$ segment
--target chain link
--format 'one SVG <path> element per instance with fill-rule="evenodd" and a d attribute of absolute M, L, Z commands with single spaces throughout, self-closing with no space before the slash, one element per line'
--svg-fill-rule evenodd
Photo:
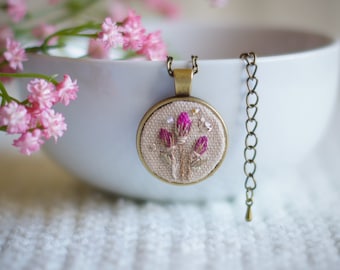
<path fill-rule="evenodd" d="M 245 181 L 244 186 L 246 190 L 246 199 L 245 203 L 247 207 L 246 221 L 251 221 L 252 219 L 251 206 L 253 205 L 254 197 L 254 192 L 257 184 L 255 179 L 255 175 L 257 167 L 255 161 L 257 153 L 256 147 L 258 142 L 258 138 L 256 134 L 256 131 L 258 123 L 256 117 L 255 119 L 258 109 L 257 105 L 259 101 L 259 97 L 256 90 L 258 84 L 258 80 L 256 76 L 255 77 L 257 71 L 256 56 L 254 52 L 240 54 L 240 58 L 246 63 L 246 70 L 248 77 L 246 81 L 247 90 L 246 101 L 246 108 L 247 118 L 245 122 L 246 131 L 247 133 L 245 139 L 244 157 L 245 161 L 244 166 Z"/>
<path fill-rule="evenodd" d="M 167 58 L 167 66 L 168 74 L 172 77 L 174 76 L 173 69 L 172 70 L 173 57 L 169 56 Z M 199 73 L 198 72 L 198 63 L 197 65 L 198 56 L 194 55 L 192 55 L 192 68 L 193 74 Z"/>

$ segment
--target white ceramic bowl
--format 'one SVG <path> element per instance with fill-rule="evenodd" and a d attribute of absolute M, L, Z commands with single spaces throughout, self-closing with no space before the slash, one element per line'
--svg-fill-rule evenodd
<path fill-rule="evenodd" d="M 174 186 L 161 182 L 149 174 L 140 161 L 136 149 L 136 134 L 139 123 L 145 112 L 153 105 L 163 99 L 174 95 L 174 83 L 172 78 L 168 75 L 165 62 L 127 61 L 112 61 L 81 59 L 74 59 L 41 55 L 31 55 L 26 65 L 26 71 L 61 75 L 67 73 L 78 80 L 80 88 L 79 98 L 67 108 L 59 107 L 67 118 L 68 130 L 57 144 L 47 143 L 45 150 L 60 164 L 80 179 L 112 192 L 137 198 L 164 200 L 204 200 L 222 198 L 243 192 L 243 154 L 245 130 L 245 78 L 244 64 L 238 57 L 242 52 L 255 51 L 258 56 L 258 67 L 257 76 L 259 80 L 258 91 L 260 98 L 258 116 L 258 135 L 259 139 L 257 160 L 259 177 L 265 175 L 267 171 L 277 171 L 294 166 L 311 152 L 324 131 L 335 104 L 338 74 L 338 43 L 334 40 L 322 35 L 291 30 L 231 28 L 212 26 L 172 25 L 163 28 L 165 39 L 170 45 L 170 52 L 182 60 L 174 62 L 174 67 L 190 67 L 190 58 L 192 54 L 199 55 L 199 73 L 193 77 L 192 95 L 205 100 L 218 110 L 228 126 L 230 143 L 226 159 L 220 169 L 209 179 L 198 184 L 185 187 Z M 261 177 L 261 184 L 271 180 Z"/>

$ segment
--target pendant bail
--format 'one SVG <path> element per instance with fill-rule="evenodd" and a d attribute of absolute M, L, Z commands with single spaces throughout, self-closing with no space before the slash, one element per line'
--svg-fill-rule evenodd
<path fill-rule="evenodd" d="M 175 81 L 175 92 L 176 96 L 181 97 L 185 97 L 190 96 L 191 92 L 191 86 L 193 75 L 193 70 L 191 69 L 175 69 L 173 70 L 173 74 Z"/>

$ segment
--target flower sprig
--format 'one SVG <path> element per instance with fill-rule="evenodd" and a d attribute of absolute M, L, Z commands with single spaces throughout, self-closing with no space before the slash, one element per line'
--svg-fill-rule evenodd
<path fill-rule="evenodd" d="M 143 57 L 147 60 L 165 60 L 167 53 L 166 46 L 162 39 L 160 31 L 148 33 L 142 23 L 141 16 L 137 15 L 134 11 L 129 10 L 126 18 L 120 22 L 113 21 L 111 17 L 106 17 L 102 23 L 98 23 L 90 22 L 76 26 L 62 29 L 49 34 L 39 45 L 23 49 L 20 43 L 12 38 L 13 35 L 6 33 L 6 37 L 0 33 L 0 46 L 6 42 L 6 47 L 2 64 L 0 59 L 0 67 L 5 65 L 3 60 L 7 61 L 12 69 L 16 69 L 17 65 L 22 71 L 22 62 L 26 60 L 24 52 L 29 53 L 33 53 L 40 52 L 48 54 L 50 49 L 62 48 L 66 45 L 62 38 L 69 37 L 84 37 L 90 40 L 86 56 L 94 58 L 110 58 L 110 49 L 120 49 L 125 52 L 125 56 L 121 59 L 126 59 L 138 56 Z M 44 32 L 49 33 L 49 31 Z"/>
<path fill-rule="evenodd" d="M 0 52 L 0 130 L 10 135 L 19 134 L 18 138 L 13 141 L 13 146 L 18 147 L 21 153 L 29 155 L 39 150 L 45 141 L 52 138 L 56 141 L 63 135 L 67 128 L 64 116 L 53 109 L 54 105 L 61 103 L 67 106 L 71 101 L 76 99 L 78 90 L 77 82 L 72 80 L 68 74 L 64 75 L 63 80 L 59 82 L 53 77 L 42 74 L 18 73 L 24 70 L 23 63 L 28 60 L 27 53 L 34 53 L 39 52 L 48 54 L 50 49 L 62 47 L 66 45 L 58 39 L 66 37 L 82 37 L 90 39 L 88 56 L 96 58 L 108 58 L 110 50 L 119 48 L 127 53 L 125 58 L 139 56 L 149 60 L 164 60 L 167 53 L 159 31 L 152 33 L 147 33 L 141 22 L 141 17 L 131 10 L 122 22 L 115 22 L 108 16 L 101 24 L 90 22 L 77 26 L 62 29 L 50 34 L 42 41 L 40 45 L 24 48 L 19 41 L 15 40 L 12 35 L 8 35 L 5 40 L 0 34 L 0 46 L 4 45 Z M 32 80 L 27 84 L 28 96 L 25 100 L 20 101 L 10 95 L 6 89 L 4 82 L 10 78 L 31 78 Z"/>
<path fill-rule="evenodd" d="M 70 101 L 77 99 L 77 93 L 79 89 L 76 81 L 72 81 L 69 75 L 64 75 L 63 79 L 59 82 L 53 77 L 40 74 L 33 74 L 23 73 L 19 74 L 7 73 L 0 73 L 0 77 L 9 77 L 34 78 L 27 85 L 28 95 L 27 99 L 21 101 L 9 95 L 3 83 L 0 81 L 0 96 L 1 100 L 0 113 L 0 130 L 12 135 L 17 134 L 19 137 L 13 141 L 13 146 L 19 148 L 20 152 L 24 154 L 29 155 L 39 150 L 46 140 L 53 138 L 56 142 L 63 135 L 67 128 L 64 116 L 60 113 L 54 110 L 54 105 L 61 103 L 68 107 Z"/>

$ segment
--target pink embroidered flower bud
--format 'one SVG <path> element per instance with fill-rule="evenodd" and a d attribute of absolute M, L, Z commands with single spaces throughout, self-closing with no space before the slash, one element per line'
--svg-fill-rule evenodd
<path fill-rule="evenodd" d="M 190 132 L 191 124 L 192 123 L 189 116 L 187 112 L 181 112 L 177 119 L 177 135 L 180 137 L 184 137 L 188 136 L 189 132 Z"/>
<path fill-rule="evenodd" d="M 161 128 L 159 133 L 159 137 L 164 144 L 167 148 L 170 148 L 174 146 L 174 141 L 173 134 L 166 129 Z"/>
<path fill-rule="evenodd" d="M 208 145 L 208 140 L 207 136 L 201 136 L 196 142 L 194 149 L 194 152 L 200 155 L 202 155 L 206 152 Z"/>

